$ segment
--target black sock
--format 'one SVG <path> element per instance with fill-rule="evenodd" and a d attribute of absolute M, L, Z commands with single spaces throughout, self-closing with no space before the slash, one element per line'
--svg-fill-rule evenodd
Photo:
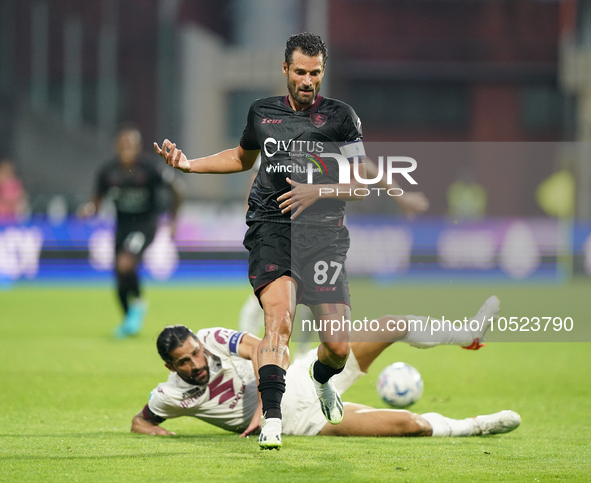
<path fill-rule="evenodd" d="M 324 364 L 318 360 L 316 360 L 313 370 L 314 379 L 318 382 L 324 384 L 334 375 L 338 374 L 342 372 L 344 368 L 344 366 L 339 369 L 335 369 L 328 365 Z"/>
<path fill-rule="evenodd" d="M 134 270 L 130 272 L 117 274 L 118 288 L 118 294 L 121 305 L 125 313 L 127 313 L 129 308 L 129 303 L 128 299 L 130 295 L 136 298 L 140 297 L 139 280 L 137 274 Z"/>
<path fill-rule="evenodd" d="M 270 364 L 259 368 L 259 384 L 258 389 L 261 395 L 263 410 L 263 414 L 265 418 L 282 418 L 281 409 L 281 402 L 285 389 L 285 379 L 286 371 L 279 366 Z"/>
<path fill-rule="evenodd" d="M 135 298 L 138 299 L 140 298 L 140 293 L 139 278 L 136 271 L 135 270 L 128 274 L 129 280 L 129 294 Z"/>

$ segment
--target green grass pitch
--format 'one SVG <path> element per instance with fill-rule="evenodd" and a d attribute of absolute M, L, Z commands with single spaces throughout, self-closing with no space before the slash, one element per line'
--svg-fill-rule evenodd
<path fill-rule="evenodd" d="M 146 403 L 150 390 L 168 375 L 155 350 L 155 336 L 164 325 L 181 322 L 195 329 L 219 325 L 236 328 L 239 309 L 250 289 L 244 287 L 148 286 L 145 293 L 151 308 L 142 334 L 130 340 L 116 341 L 110 335 L 120 316 L 111 287 L 64 287 L 20 286 L 0 293 L 0 481 L 78 481 L 82 482 L 187 481 L 370 481 L 591 481 L 591 346 L 588 342 L 490 343 L 477 353 L 447 346 L 422 351 L 403 344 L 393 345 L 379 357 L 369 375 L 357 382 L 345 395 L 343 399 L 384 408 L 374 389 L 378 372 L 390 362 L 406 361 L 419 369 L 426 385 L 422 399 L 411 409 L 417 413 L 435 411 L 451 417 L 461 418 L 510 408 L 522 414 L 522 426 L 510 434 L 477 438 L 363 438 L 285 437 L 282 451 L 260 452 L 253 436 L 247 440 L 188 418 L 167 421 L 163 426 L 178 433 L 176 437 L 149 437 L 129 433 L 131 419 Z M 442 314 L 457 317 L 473 314 L 488 294 L 496 293 L 502 300 L 503 316 L 572 316 L 576 324 L 589 325 L 590 284 L 582 282 L 559 286 L 414 285 L 379 286 L 354 280 L 351 287 L 355 317 L 374 317 L 385 313 Z"/>

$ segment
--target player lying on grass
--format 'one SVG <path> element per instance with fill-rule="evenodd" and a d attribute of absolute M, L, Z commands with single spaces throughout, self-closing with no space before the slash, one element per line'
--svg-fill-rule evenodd
<path fill-rule="evenodd" d="M 221 328 L 202 329 L 196 335 L 184 325 L 165 327 L 157 339 L 158 352 L 171 372 L 167 380 L 152 391 L 148 404 L 133 419 L 131 431 L 154 435 L 167 435 L 174 434 L 159 426 L 164 420 L 182 416 L 191 416 L 227 430 L 237 432 L 244 436 L 254 433 L 259 429 L 262 412 L 256 385 L 256 352 L 260 339 L 250 334 Z M 286 372 L 289 382 L 282 404 L 284 423 L 284 434 L 294 435 L 379 436 L 468 436 L 503 433 L 511 431 L 520 425 L 520 417 L 516 412 L 506 410 L 493 414 L 459 420 L 451 419 L 436 413 L 415 414 L 405 410 L 376 409 L 361 404 L 345 403 L 343 421 L 338 425 L 328 424 L 317 402 L 317 396 L 308 371 L 311 362 L 317 356 L 314 348 L 304 358 L 296 359 Z M 366 374 L 373 361 L 396 340 L 401 340 L 406 335 L 402 332 L 393 332 L 389 342 L 351 342 L 351 354 L 343 372 L 335 378 L 335 384 L 341 394 L 359 378 Z"/>

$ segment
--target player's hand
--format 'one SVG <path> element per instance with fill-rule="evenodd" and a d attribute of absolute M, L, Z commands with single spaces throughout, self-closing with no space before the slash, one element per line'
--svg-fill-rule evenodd
<path fill-rule="evenodd" d="M 404 214 L 409 218 L 414 218 L 415 216 L 424 212 L 429 208 L 429 202 L 426 196 L 421 192 L 404 192 L 402 195 L 395 198 L 396 199 Z"/>
<path fill-rule="evenodd" d="M 251 421 L 251 422 L 244 432 L 239 437 L 245 437 L 257 432 L 260 428 L 260 424 L 262 415 L 262 407 L 260 402 Z"/>
<path fill-rule="evenodd" d="M 147 434 L 154 435 L 164 435 L 162 436 L 176 435 L 176 433 L 174 432 L 168 431 L 165 429 L 159 426 L 154 426 L 154 428 L 150 430 L 151 431 Z"/>
<path fill-rule="evenodd" d="M 156 153 L 160 155 L 167 163 L 169 165 L 175 168 L 184 172 L 190 172 L 190 164 L 186 156 L 181 150 L 176 148 L 176 144 L 171 143 L 168 139 L 164 139 L 161 149 L 156 142 L 154 146 Z"/>
<path fill-rule="evenodd" d="M 293 188 L 276 199 L 280 202 L 279 208 L 282 210 L 282 214 L 289 212 L 292 212 L 291 219 L 295 219 L 302 212 L 317 201 L 320 195 L 318 185 L 299 183 L 288 178 L 286 178 L 287 181 Z"/>
<path fill-rule="evenodd" d="M 136 433 L 150 435 L 158 435 L 165 436 L 176 435 L 176 433 L 167 430 L 157 425 L 137 417 L 133 419 L 132 425 L 131 432 Z"/>

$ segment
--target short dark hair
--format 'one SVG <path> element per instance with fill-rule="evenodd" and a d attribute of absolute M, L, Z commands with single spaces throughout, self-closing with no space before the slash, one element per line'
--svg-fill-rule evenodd
<path fill-rule="evenodd" d="M 285 61 L 289 66 L 292 62 L 293 52 L 299 49 L 303 54 L 312 57 L 322 54 L 323 67 L 325 65 L 328 56 L 326 46 L 320 36 L 307 32 L 292 35 L 286 42 L 285 55 Z"/>
<path fill-rule="evenodd" d="M 157 339 L 157 349 L 159 354 L 163 361 L 169 364 L 172 364 L 172 358 L 170 354 L 175 348 L 182 346 L 189 337 L 193 337 L 194 340 L 197 340 L 196 334 L 184 325 L 174 325 L 165 327 L 159 335 Z"/>

